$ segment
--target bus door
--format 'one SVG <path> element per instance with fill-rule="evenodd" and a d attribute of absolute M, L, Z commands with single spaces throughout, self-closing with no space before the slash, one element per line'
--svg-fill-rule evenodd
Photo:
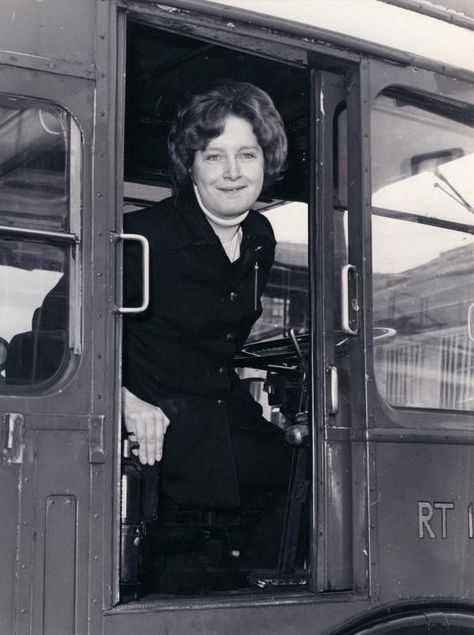
<path fill-rule="evenodd" d="M 353 474 L 363 463 L 363 456 L 358 454 L 360 448 L 352 443 L 353 430 L 364 411 L 364 400 L 357 397 L 357 378 L 362 374 L 362 357 L 359 342 L 361 334 L 359 273 L 361 264 L 359 230 L 359 189 L 348 187 L 348 183 L 358 183 L 357 162 L 348 162 L 348 157 L 359 153 L 357 109 L 354 96 L 347 90 L 348 78 L 324 70 L 316 75 L 315 108 L 317 161 L 315 167 L 317 224 L 313 230 L 318 239 L 310 253 L 315 263 L 313 313 L 315 340 L 313 354 L 313 482 L 323 485 L 314 489 L 313 521 L 314 525 L 313 547 L 317 565 L 313 569 L 312 589 L 316 591 L 363 589 L 365 562 L 357 562 L 353 545 L 364 540 L 365 524 L 360 514 L 354 514 L 353 509 L 364 508 L 365 491 L 363 478 L 353 482 Z M 317 376 L 325 378 L 323 384 L 318 387 Z M 354 72 L 353 86 L 357 86 L 357 71 Z"/>
<path fill-rule="evenodd" d="M 368 369 L 370 472 L 370 506 L 372 590 L 384 603 L 405 597 L 463 598 L 474 583 L 472 566 L 464 566 L 474 558 L 472 484 L 474 464 L 473 428 L 474 388 L 474 203 L 472 183 L 474 152 L 473 84 L 460 78 L 414 68 L 398 68 L 371 61 L 364 97 L 371 107 L 370 119 L 365 122 L 370 139 L 372 204 L 371 213 L 371 288 L 366 290 L 372 304 L 368 344 Z"/>
<path fill-rule="evenodd" d="M 101 461 L 100 429 L 103 412 L 93 404 L 91 356 L 93 322 L 91 318 L 92 272 L 82 264 L 90 259 L 90 204 L 82 178 L 90 166 L 93 112 L 93 83 L 89 80 L 5 66 L 0 69 L 0 477 L 2 496 L 0 516 L 0 612 L 2 633 L 28 632 L 66 633 L 87 631 L 85 595 L 79 596 L 78 589 L 88 588 L 89 473 L 92 461 Z M 102 311 L 98 299 L 94 310 Z"/>

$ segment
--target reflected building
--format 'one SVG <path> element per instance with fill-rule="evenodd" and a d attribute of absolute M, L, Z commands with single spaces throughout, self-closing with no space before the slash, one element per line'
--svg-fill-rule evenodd
<path fill-rule="evenodd" d="M 446 251 L 427 263 L 400 273 L 375 274 L 373 281 L 374 326 L 385 326 L 396 330 L 396 336 L 389 342 L 383 343 L 375 349 L 376 378 L 379 389 L 388 402 L 395 406 L 401 406 L 464 410 L 471 410 L 474 405 L 474 246 L 471 242 L 467 245 Z"/>

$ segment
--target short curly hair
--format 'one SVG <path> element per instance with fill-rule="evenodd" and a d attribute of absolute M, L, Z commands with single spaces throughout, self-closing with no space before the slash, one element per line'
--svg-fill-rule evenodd
<path fill-rule="evenodd" d="M 226 118 L 231 115 L 243 118 L 250 123 L 264 155 L 264 187 L 270 186 L 280 178 L 284 169 L 287 153 L 287 139 L 282 119 L 269 95 L 265 91 L 250 83 L 231 80 L 220 80 L 190 93 L 179 108 L 170 130 L 168 138 L 168 146 L 170 162 L 170 174 L 174 189 L 178 193 L 187 187 L 191 181 L 190 171 L 196 151 L 204 151 L 210 140 L 221 135 L 224 129 Z"/>

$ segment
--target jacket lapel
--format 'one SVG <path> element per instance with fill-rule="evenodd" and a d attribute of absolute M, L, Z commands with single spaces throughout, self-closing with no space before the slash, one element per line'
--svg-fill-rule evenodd
<path fill-rule="evenodd" d="M 168 249 L 181 249 L 192 246 L 197 256 L 215 270 L 218 275 L 224 279 L 228 280 L 229 276 L 238 272 L 239 276 L 245 275 L 250 269 L 254 268 L 260 252 L 266 248 L 273 247 L 274 241 L 273 234 L 266 230 L 267 224 L 257 223 L 256 213 L 251 211 L 242 224 L 242 241 L 240 251 L 240 256 L 234 263 L 230 262 L 219 239 L 208 222 L 197 201 L 193 189 L 189 188 L 175 199 L 175 209 L 180 221 L 175 224 L 173 233 L 164 238 Z"/>

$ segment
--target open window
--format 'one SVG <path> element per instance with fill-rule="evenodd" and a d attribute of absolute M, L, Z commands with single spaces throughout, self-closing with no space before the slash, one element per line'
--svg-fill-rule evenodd
<path fill-rule="evenodd" d="M 125 137 L 124 212 L 129 214 L 172 194 L 168 172 L 167 135 L 179 99 L 198 81 L 227 78 L 252 82 L 269 92 L 284 120 L 289 142 L 288 166 L 284 178 L 269 190 L 263 192 L 257 206 L 273 226 L 277 242 L 275 262 L 262 300 L 263 313 L 249 336 L 249 351 L 236 360 L 239 374 L 254 397 L 262 406 L 265 416 L 274 426 L 287 428 L 294 422 L 282 413 L 282 402 L 288 401 L 288 392 L 307 392 L 302 383 L 309 381 L 305 368 L 309 363 L 309 340 L 310 318 L 308 253 L 310 77 L 309 71 L 220 46 L 158 30 L 131 21 L 128 25 Z M 221 513 L 186 510 L 171 517 L 160 509 L 158 473 L 158 499 L 148 512 L 147 538 L 143 538 L 141 565 L 134 569 L 126 545 L 135 530 L 132 509 L 122 500 L 122 599 L 143 595 L 270 588 L 279 575 L 294 576 L 294 586 L 304 588 L 308 583 L 310 476 L 310 460 L 298 469 L 307 489 L 304 500 L 292 510 L 298 515 L 296 527 L 291 528 L 290 546 L 284 547 L 283 515 L 263 530 L 267 533 L 251 547 L 254 533 L 267 501 L 261 501 L 262 509 Z M 150 503 L 150 489 L 155 492 L 156 480 L 149 470 L 138 467 L 142 485 Z M 136 471 L 125 458 L 124 482 L 129 493 Z M 271 563 L 262 545 L 271 543 L 274 555 Z M 295 357 L 300 345 L 304 350 L 300 360 Z M 303 404 L 294 405 L 295 416 Z M 280 351 L 273 344 L 276 340 L 281 344 Z"/>
<path fill-rule="evenodd" d="M 339 391 L 346 393 L 347 381 L 337 384 L 338 370 L 346 376 L 347 350 L 339 353 L 334 347 L 341 338 L 339 328 L 339 273 L 332 268 L 347 263 L 347 219 L 344 169 L 333 170 L 333 162 L 347 160 L 343 76 L 327 76 L 302 65 L 300 51 L 298 64 L 274 60 L 282 55 L 265 56 L 231 48 L 225 45 L 167 32 L 142 23 L 128 21 L 124 155 L 124 215 L 131 215 L 171 195 L 171 185 L 168 173 L 167 136 L 179 99 L 199 82 L 226 78 L 251 82 L 268 92 L 283 118 L 289 142 L 288 165 L 283 179 L 262 194 L 255 207 L 271 222 L 277 243 L 274 264 L 262 299 L 263 311 L 244 347 L 235 357 L 235 369 L 255 400 L 261 405 L 266 420 L 286 434 L 287 443 L 293 445 L 293 462 L 279 519 L 260 524 L 265 504 L 246 513 L 239 509 L 223 515 L 210 510 L 185 509 L 166 513 L 161 506 L 159 469 L 141 467 L 131 455 L 126 441 L 122 470 L 121 600 L 219 591 L 272 593 L 278 588 L 297 591 L 314 588 L 348 589 L 351 585 L 350 497 L 350 443 L 338 439 L 332 450 L 332 470 L 327 482 L 328 500 L 322 502 L 320 523 L 330 529 L 331 539 L 323 558 L 331 559 L 324 572 L 325 580 L 315 585 L 313 525 L 310 512 L 314 502 L 313 457 L 328 450 L 311 439 L 313 429 L 326 424 L 325 401 L 321 396 L 329 377 L 332 424 L 350 430 L 350 398 L 339 401 Z M 329 329 L 330 369 L 327 375 L 321 350 L 317 374 L 313 367 L 314 336 L 316 313 L 320 332 Z M 317 171 L 329 184 L 315 205 L 315 122 L 326 129 L 318 148 L 325 157 Z M 327 236 L 327 254 L 314 255 L 315 226 Z M 328 274 L 331 279 L 326 288 L 327 305 L 315 308 L 313 292 L 317 286 L 320 294 Z M 323 108 L 317 120 L 314 99 L 317 90 L 327 90 Z M 318 408 L 311 405 L 316 374 L 319 378 Z M 314 218 L 317 205 L 321 214 L 328 214 L 324 224 Z M 334 182 L 344 202 L 333 201 Z M 310 412 L 318 412 L 324 421 L 312 422 Z M 340 140 L 332 129 L 337 120 Z M 320 270 L 315 277 L 316 261 Z"/>

